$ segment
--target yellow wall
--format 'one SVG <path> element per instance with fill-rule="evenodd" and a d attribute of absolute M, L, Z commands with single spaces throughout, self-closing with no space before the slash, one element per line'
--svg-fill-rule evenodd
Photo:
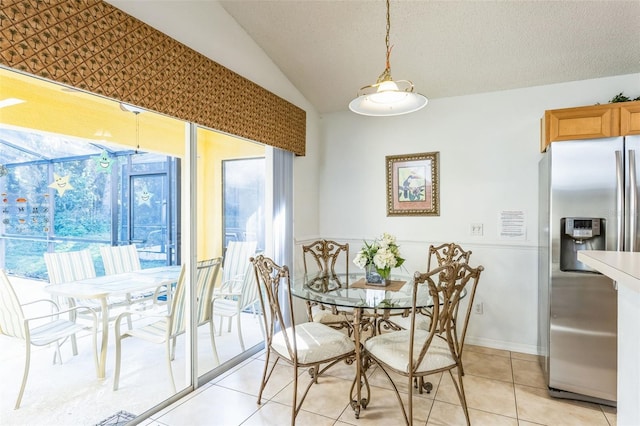
<path fill-rule="evenodd" d="M 40 131 L 73 136 L 100 143 L 130 146 L 136 147 L 136 117 L 134 113 L 121 110 L 119 102 L 71 89 L 13 71 L 0 68 L 0 100 L 8 98 L 18 98 L 26 102 L 0 109 L 0 123 Z M 184 157 L 184 122 L 152 112 L 139 113 L 139 139 L 141 150 L 159 152 L 178 157 Z"/>
<path fill-rule="evenodd" d="M 105 144 L 136 146 L 136 117 L 134 113 L 121 110 L 119 102 L 94 95 L 67 89 L 60 85 L 5 69 L 0 68 L 0 99 L 17 98 L 26 102 L 0 109 L 0 124 L 52 133 L 72 136 Z M 206 129 L 200 128 L 197 133 L 198 143 L 197 221 L 198 237 L 198 259 L 222 256 L 222 195 L 221 164 L 224 159 L 264 156 L 265 149 L 263 145 L 251 142 Z M 184 148 L 185 122 L 152 112 L 139 113 L 139 143 L 142 150 L 184 158 Z M 190 213 L 183 210 L 183 216 Z"/>

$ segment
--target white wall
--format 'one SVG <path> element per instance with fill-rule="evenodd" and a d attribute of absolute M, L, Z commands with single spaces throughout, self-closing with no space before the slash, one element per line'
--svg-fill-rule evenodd
<path fill-rule="evenodd" d="M 539 158 L 540 120 L 545 110 L 606 102 L 619 92 L 634 95 L 639 86 L 640 74 L 606 78 L 468 96 L 431 100 L 425 109 L 408 116 L 382 118 L 362 117 L 347 111 L 323 116 L 319 190 L 319 236 L 350 242 L 352 258 L 365 238 L 370 239 L 383 232 L 395 233 L 407 258 L 406 271 L 425 270 L 427 246 L 432 243 L 454 241 L 473 251 L 472 264 L 482 264 L 485 268 L 475 301 L 484 303 L 484 314 L 473 316 L 469 328 L 468 343 L 533 353 L 537 353 L 537 170 Z M 432 151 L 440 152 L 440 217 L 386 217 L 385 156 Z M 504 240 L 499 237 L 499 213 L 504 210 L 520 210 L 526 213 L 526 238 L 522 240 Z M 469 226 L 471 222 L 484 224 L 484 236 L 470 237 Z M 295 233 L 301 242 L 315 236 Z"/>

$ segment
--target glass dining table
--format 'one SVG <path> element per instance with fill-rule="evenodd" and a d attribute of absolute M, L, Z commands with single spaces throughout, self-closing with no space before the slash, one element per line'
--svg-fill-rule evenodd
<path fill-rule="evenodd" d="M 320 273 L 306 274 L 294 277 L 290 291 L 293 296 L 315 304 L 332 307 L 333 311 L 344 315 L 353 337 L 356 351 L 355 357 L 356 373 L 350 392 L 350 404 L 355 413 L 355 417 L 359 419 L 360 411 L 370 403 L 370 388 L 365 373 L 368 363 L 363 357 L 361 342 L 368 336 L 388 330 L 402 329 L 392 321 L 394 316 L 408 316 L 413 306 L 413 276 L 392 276 L 387 285 L 383 286 L 367 283 L 363 273 L 337 274 Z M 416 310 L 427 309 L 434 304 L 429 294 L 427 285 L 423 285 L 418 288 L 416 299 Z"/>

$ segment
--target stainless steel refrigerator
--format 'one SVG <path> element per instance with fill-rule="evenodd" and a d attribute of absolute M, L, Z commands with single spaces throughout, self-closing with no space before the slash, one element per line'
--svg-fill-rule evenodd
<path fill-rule="evenodd" d="M 551 396 L 584 400 L 612 405 L 616 405 L 617 365 L 617 296 L 614 282 L 577 260 L 577 251 L 586 250 L 638 251 L 640 240 L 638 233 L 638 195 L 640 152 L 640 136 L 553 142 L 539 163 L 539 345 L 543 354 L 542 364 Z"/>

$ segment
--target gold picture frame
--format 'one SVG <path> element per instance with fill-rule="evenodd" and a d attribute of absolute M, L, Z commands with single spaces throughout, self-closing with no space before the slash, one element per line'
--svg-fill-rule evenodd
<path fill-rule="evenodd" d="M 387 196 L 387 216 L 439 216 L 439 151 L 404 155 L 386 156 Z"/>

